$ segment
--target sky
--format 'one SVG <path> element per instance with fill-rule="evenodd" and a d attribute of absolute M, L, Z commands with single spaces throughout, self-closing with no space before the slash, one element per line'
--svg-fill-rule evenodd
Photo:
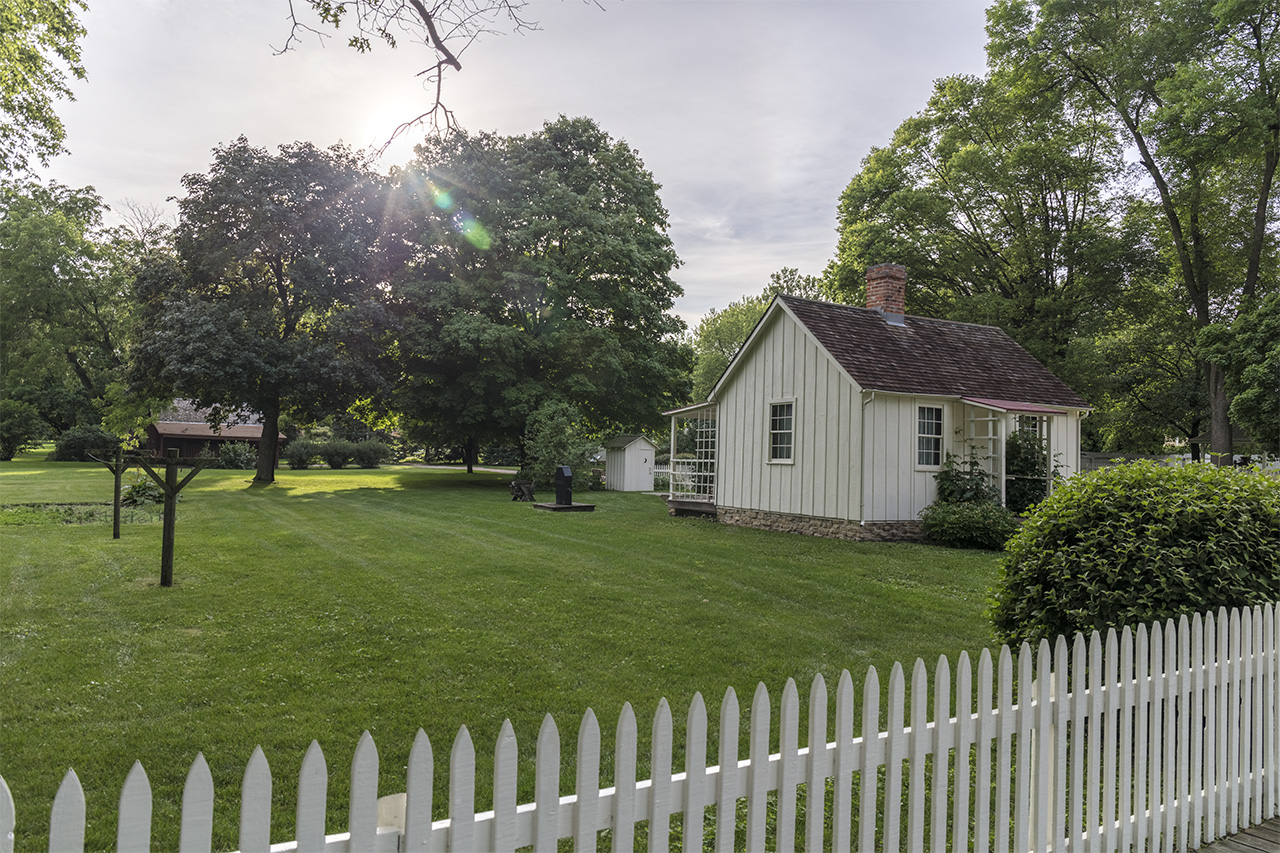
<path fill-rule="evenodd" d="M 684 291 L 675 311 L 693 326 L 707 311 L 763 289 L 772 273 L 786 266 L 817 276 L 834 254 L 837 199 L 872 147 L 887 145 L 898 125 L 923 108 L 938 77 L 984 73 L 985 0 L 599 0 L 531 0 L 525 16 L 539 23 L 537 31 L 486 36 L 461 55 L 463 70 L 446 76 L 445 100 L 466 130 L 529 134 L 560 115 L 592 117 L 613 138 L 627 141 L 657 180 L 681 266 L 672 275 Z M 290 51 L 277 56 L 289 33 L 289 0 L 90 0 L 82 55 L 89 79 L 74 84 L 76 102 L 59 104 L 71 153 L 57 157 L 41 175 L 75 187 L 90 185 L 118 212 L 126 202 L 175 212 L 183 174 L 208 171 L 214 147 L 243 135 L 254 145 L 271 149 L 291 141 L 380 147 L 400 123 L 421 113 L 431 101 L 417 73 L 428 65 L 426 49 L 410 42 L 360 55 L 343 38 L 306 36 Z M 376 165 L 383 170 L 411 159 L 413 136 L 393 143 Z"/>

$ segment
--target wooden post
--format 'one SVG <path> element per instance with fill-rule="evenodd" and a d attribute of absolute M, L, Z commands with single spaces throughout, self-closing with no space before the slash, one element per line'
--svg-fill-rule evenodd
<path fill-rule="evenodd" d="M 162 489 L 165 497 L 164 509 L 161 573 L 161 587 L 169 587 L 173 586 L 173 562 L 176 522 L 176 506 L 178 495 L 194 476 L 208 464 L 209 460 L 197 460 L 192 463 L 192 469 L 180 482 L 177 478 L 178 456 L 179 452 L 178 448 L 170 448 L 163 459 L 146 459 L 138 456 L 136 460 Z M 148 462 L 165 462 L 165 472 L 162 478 Z"/>
<path fill-rule="evenodd" d="M 113 539 L 120 539 L 121 493 L 121 480 L 124 469 L 123 454 L 123 447 L 116 446 L 114 462 L 104 460 L 90 454 L 90 457 L 98 461 L 114 474 L 113 527 Z"/>
<path fill-rule="evenodd" d="M 123 448 L 117 444 L 114 463 L 112 470 L 114 477 L 113 516 L 113 539 L 119 539 L 121 534 L 121 481 L 124 468 L 123 457 Z"/>
<path fill-rule="evenodd" d="M 161 587 L 171 587 L 173 583 L 173 558 L 175 539 L 177 491 L 177 462 L 179 451 L 176 447 L 167 451 L 165 464 L 164 505 L 161 574 Z"/>

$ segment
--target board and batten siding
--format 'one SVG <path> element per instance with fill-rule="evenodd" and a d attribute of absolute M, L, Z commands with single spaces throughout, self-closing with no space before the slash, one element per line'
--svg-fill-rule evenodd
<path fill-rule="evenodd" d="M 865 435 L 862 487 L 866 496 L 863 512 L 865 521 L 892 521 L 915 520 L 923 508 L 934 501 L 936 494 L 936 467 L 924 468 L 917 466 L 918 406 L 938 407 L 943 410 L 943 453 L 963 453 L 963 438 L 956 435 L 958 407 L 953 399 L 874 392 L 867 404 L 865 415 Z"/>
<path fill-rule="evenodd" d="M 717 435 L 717 506 L 857 521 L 860 502 L 859 464 L 861 391 L 827 353 L 784 311 L 777 311 L 768 321 L 774 328 L 761 328 L 726 384 L 718 390 L 719 411 Z M 769 462 L 770 406 L 777 401 L 794 403 L 793 459 L 790 464 Z"/>

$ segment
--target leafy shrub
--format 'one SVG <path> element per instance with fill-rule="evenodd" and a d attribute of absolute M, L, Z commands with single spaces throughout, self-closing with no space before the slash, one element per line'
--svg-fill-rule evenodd
<path fill-rule="evenodd" d="M 0 460 L 9 461 L 19 452 L 36 444 L 47 428 L 46 424 L 35 407 L 27 403 L 11 399 L 0 399 Z"/>
<path fill-rule="evenodd" d="M 333 440 L 323 443 L 318 449 L 318 454 L 331 469 L 342 469 L 351 459 L 355 451 L 355 444 L 345 440 Z"/>
<path fill-rule="evenodd" d="M 257 467 L 258 457 L 257 450 L 254 446 L 244 442 L 229 442 L 224 444 L 219 448 L 218 457 L 222 468 L 229 469 L 251 470 Z"/>
<path fill-rule="evenodd" d="M 1167 468 L 1144 462 L 1100 470 L 1068 479 L 1036 507 L 1007 545 L 990 615 L 998 637 L 1012 643 L 1166 619 L 1219 608 L 1249 605 L 1280 599 L 1280 483 L 1258 471 L 1195 465 Z"/>
<path fill-rule="evenodd" d="M 930 540 L 950 547 L 1000 550 L 1019 527 L 1017 516 L 997 503 L 988 500 L 980 502 L 937 502 L 926 507 L 920 514 L 922 525 L 926 534 Z"/>
<path fill-rule="evenodd" d="M 89 453 L 104 459 L 113 455 L 116 447 L 120 445 L 121 439 L 96 426 L 82 426 L 73 427 L 63 432 L 56 442 L 54 451 L 49 456 L 50 461 L 74 461 L 87 462 L 92 461 Z"/>
<path fill-rule="evenodd" d="M 289 442 L 280 453 L 282 458 L 292 470 L 307 470 L 318 455 L 319 446 L 314 441 L 299 438 Z"/>
<path fill-rule="evenodd" d="M 356 465 L 363 469 L 369 469 L 378 468 L 380 464 L 391 458 L 393 452 L 391 447 L 379 441 L 371 439 L 354 444 L 351 456 Z"/>
<path fill-rule="evenodd" d="M 164 495 L 161 487 L 145 474 L 137 473 L 131 478 L 131 482 L 123 487 L 121 491 L 121 505 L 132 507 L 163 503 Z"/>
<path fill-rule="evenodd" d="M 967 457 L 960 457 L 948 452 L 942 468 L 934 477 L 937 487 L 937 503 L 999 503 L 999 490 L 990 484 L 990 475 L 975 454 L 971 452 Z"/>
<path fill-rule="evenodd" d="M 533 481 L 536 487 L 542 489 L 554 488 L 555 469 L 562 465 L 570 466 L 573 476 L 573 491 L 586 491 L 590 488 L 592 460 L 599 450 L 599 445 L 590 441 L 579 427 L 581 416 L 577 409 L 561 402 L 543 404 L 530 418 L 525 436 L 525 467 L 518 473 L 517 479 Z"/>

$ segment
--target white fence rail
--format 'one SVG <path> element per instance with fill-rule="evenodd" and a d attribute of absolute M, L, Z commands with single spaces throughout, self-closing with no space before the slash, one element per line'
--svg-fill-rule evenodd
<path fill-rule="evenodd" d="M 833 720 L 823 677 L 813 680 L 805 729 L 810 747 L 801 747 L 798 688 L 788 679 L 776 711 L 763 684 L 752 698 L 745 760 L 741 754 L 738 698 L 730 688 L 721 703 L 718 763 L 709 766 L 706 704 L 696 694 L 688 711 L 683 772 L 674 772 L 672 712 L 662 699 L 652 724 L 651 780 L 637 781 L 637 722 L 629 704 L 623 707 L 615 735 L 613 785 L 601 788 L 601 731 L 591 710 L 578 725 L 574 794 L 561 795 L 561 732 L 548 715 L 537 738 L 533 803 L 517 805 L 517 739 L 507 722 L 495 747 L 492 810 L 476 813 L 475 753 L 465 726 L 452 744 L 447 791 L 434 785 L 432 745 L 420 730 L 410 753 L 405 793 L 378 799 L 378 755 L 372 738 L 365 732 L 352 758 L 349 833 L 324 835 L 328 771 L 319 745 L 310 745 L 298 781 L 296 842 L 269 844 L 272 777 L 264 754 L 256 749 L 243 776 L 239 844 L 243 851 L 333 851 L 556 850 L 560 839 L 571 839 L 576 850 L 596 850 L 599 830 L 610 830 L 613 850 L 630 850 L 639 824 L 645 826 L 648 850 L 672 850 L 671 817 L 679 816 L 681 850 L 794 849 L 953 851 L 1184 851 L 1277 815 L 1278 619 L 1269 605 L 1073 640 L 980 655 L 975 674 L 965 653 L 953 668 L 941 657 L 930 684 L 923 661 L 916 662 L 909 681 L 896 663 L 887 681 L 887 721 L 880 720 L 882 682 L 873 667 L 866 675 L 858 711 L 848 671 L 838 679 Z M 189 771 L 182 806 L 181 849 L 210 850 L 214 793 L 208 766 L 199 754 Z M 151 795 L 146 773 L 136 763 L 121 792 L 118 850 L 148 850 L 151 830 Z M 82 850 L 86 801 L 75 773 L 69 770 L 52 806 L 50 850 Z M 0 850 L 14 848 L 14 801 L 0 778 Z M 449 819 L 432 821 L 433 797 L 446 797 Z M 771 720 L 778 713 L 779 743 L 770 745 Z"/>

